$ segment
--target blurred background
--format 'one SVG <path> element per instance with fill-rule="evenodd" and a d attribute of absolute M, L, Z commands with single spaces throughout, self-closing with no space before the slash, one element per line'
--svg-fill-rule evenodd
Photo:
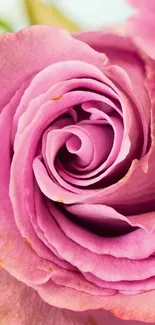
<path fill-rule="evenodd" d="M 132 9 L 126 4 L 125 0 L 0 0 L 0 32 L 9 31 L 17 31 L 31 24 L 50 24 L 59 25 L 71 31 L 85 30 L 94 29 L 98 29 L 104 27 L 105 25 L 116 24 L 120 23 L 132 14 Z"/>

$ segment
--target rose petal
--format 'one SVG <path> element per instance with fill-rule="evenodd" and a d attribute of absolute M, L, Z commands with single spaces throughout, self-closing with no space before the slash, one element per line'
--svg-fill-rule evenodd
<path fill-rule="evenodd" d="M 0 37 L 0 50 L 1 56 L 0 65 L 1 77 L 0 111 L 7 102 L 8 102 L 14 93 L 24 81 L 33 76 L 39 71 L 56 62 L 70 60 L 79 60 L 93 64 L 101 68 L 107 63 L 107 58 L 100 54 L 94 51 L 83 43 L 74 40 L 67 31 L 55 26 L 31 26 L 15 34 L 4 33 Z"/>
<path fill-rule="evenodd" d="M 140 117 L 141 124 L 142 122 L 143 141 L 143 145 L 142 156 L 146 153 L 148 142 L 149 131 L 150 123 L 151 103 L 145 88 L 145 101 L 143 97 L 142 104 L 141 103 L 139 93 L 130 80 L 128 74 L 125 72 L 126 71 L 118 66 L 109 66 L 111 67 L 107 68 L 107 73 L 110 78 L 117 83 L 124 86 L 123 87 L 123 88 L 128 96 L 130 96 L 133 101 L 133 106 L 136 105 L 135 116 L 136 114 L 137 121 L 138 121 Z M 128 112 L 126 112 L 127 114 L 124 114 L 124 119 L 126 122 L 126 118 L 128 120 Z M 134 141 L 136 140 L 132 140 L 132 137 L 130 137 L 132 143 L 136 142 Z M 139 132 L 141 131 L 140 124 L 139 122 Z M 134 91 L 134 87 L 136 92 L 136 96 L 135 97 Z M 139 91 L 142 88 L 140 87 Z M 144 81 L 143 79 L 143 83 L 144 85 Z M 132 121 L 131 124 L 133 123 Z"/>
<path fill-rule="evenodd" d="M 134 7 L 140 9 L 145 9 L 154 10 L 155 12 L 155 1 L 153 0 L 127 0 L 128 3 Z"/>
<path fill-rule="evenodd" d="M 124 257 L 131 259 L 142 259 L 147 257 L 153 254 L 155 250 L 155 246 L 154 241 L 155 232 L 149 233 L 141 229 L 137 229 L 137 230 L 125 235 L 120 237 L 108 238 L 98 236 L 74 223 L 74 218 L 73 222 L 64 216 L 61 216 L 61 222 L 60 226 L 67 235 L 70 238 L 84 247 L 98 254 L 102 254 L 111 255 L 119 258 Z M 97 226 L 102 227 L 108 223 L 113 226 L 121 226 L 122 224 L 124 230 L 125 223 L 120 221 L 123 220 L 127 222 L 128 218 L 134 226 L 134 222 L 140 220 L 141 226 L 143 222 L 144 227 L 149 228 L 149 215 L 150 217 L 150 222 L 151 226 L 154 225 L 154 212 L 142 215 L 127 217 L 122 216 L 110 207 L 104 206 L 90 205 L 90 206 L 86 204 L 82 205 L 78 204 L 78 205 L 65 206 L 65 209 L 82 221 L 83 220 L 89 221 L 93 224 Z M 73 231 L 69 231 L 70 228 Z M 130 245 L 127 244 L 130 242 Z M 68 226 L 66 226 L 68 222 Z M 127 230 L 131 228 L 127 228 Z"/>
<path fill-rule="evenodd" d="M 61 96 L 67 92 L 67 91 L 72 90 L 72 79 L 76 78 L 77 86 L 78 88 L 79 84 L 79 79 L 86 78 L 87 84 L 90 89 L 95 89 L 101 92 L 104 90 L 105 94 L 112 95 L 116 98 L 119 97 L 107 87 L 97 82 L 97 84 L 92 81 L 92 85 L 87 79 L 97 79 L 97 81 L 104 82 L 104 76 L 101 71 L 94 66 L 84 62 L 73 60 L 75 61 L 63 62 L 59 62 L 48 67 L 44 69 L 34 77 L 30 85 L 21 100 L 20 104 L 17 109 L 14 119 L 14 134 L 16 131 L 17 125 L 21 115 L 21 119 L 18 127 L 18 131 L 16 135 L 15 146 L 18 138 L 23 130 L 31 121 L 40 106 L 46 102 L 47 100 L 51 100 L 56 98 L 61 99 Z M 111 103 L 113 102 L 107 99 L 107 103 Z M 63 82 L 69 80 L 69 84 Z M 29 109 L 26 108 L 29 106 Z M 113 105 L 114 107 L 117 105 Z"/>
<path fill-rule="evenodd" d="M 9 197 L 10 166 L 10 162 L 12 153 L 10 149 L 11 127 L 14 112 L 22 94 L 25 88 L 24 84 L 15 94 L 11 101 L 4 109 L 1 113 L 0 118 L 0 140 L 1 138 L 0 147 L 1 156 L 0 173 L 1 186 L 0 197 L 0 253 L 0 258 L 1 262 L 4 266 L 9 272 L 20 280 L 27 282 L 43 283 L 49 279 L 48 272 L 44 272 L 39 269 L 40 264 L 48 265 L 48 262 L 41 260 L 34 252 L 27 238 L 24 239 L 20 234 L 15 223 L 13 214 L 12 207 Z"/>
<path fill-rule="evenodd" d="M 74 187 L 77 183 L 76 178 L 72 178 L 72 186 L 68 184 L 69 176 L 65 171 L 65 162 L 64 164 L 65 182 L 59 175 L 59 168 L 57 171 L 57 164 L 54 165 L 55 158 L 57 153 L 61 146 L 66 144 L 66 148 L 69 152 L 74 154 L 76 157 L 73 164 L 74 170 L 74 175 L 79 169 L 79 164 L 82 170 L 83 166 L 91 167 L 91 170 L 103 162 L 108 155 L 110 151 L 112 144 L 113 137 L 112 134 L 112 130 L 108 127 L 101 124 L 96 124 L 92 122 L 92 124 L 83 121 L 83 123 L 78 124 L 74 126 L 69 126 L 62 129 L 64 130 L 54 130 L 49 133 L 47 137 L 47 146 L 46 153 L 47 161 L 51 171 L 58 183 L 73 192 L 82 193 L 88 192 Z M 71 134 L 74 134 L 75 139 L 79 139 L 80 143 L 80 147 L 78 147 L 78 150 L 73 152 L 73 147 L 70 147 L 71 139 L 73 142 L 73 135 L 71 138 Z M 71 161 L 69 165 L 72 165 L 72 159 L 70 154 Z M 102 141 L 97 140 L 102 138 Z"/>
<path fill-rule="evenodd" d="M 149 119 L 148 106 L 149 108 L 150 104 L 147 92 L 145 88 L 144 81 L 146 77 L 145 66 L 143 61 L 136 49 L 135 44 L 131 41 L 133 40 L 126 35 L 124 36 L 117 35 L 116 32 L 112 34 L 113 33 L 107 33 L 105 29 L 105 31 L 86 32 L 82 32 L 73 36 L 90 45 L 93 48 L 102 53 L 106 53 L 112 65 L 116 65 L 122 68 L 126 71 L 128 75 L 131 80 L 137 99 L 145 112 L 146 118 L 145 116 L 147 122 Z M 123 83 L 119 84 L 123 87 L 124 85 Z M 118 80 L 116 77 L 116 83 Z M 134 37 L 134 35 L 131 36 Z"/>
<path fill-rule="evenodd" d="M 2 209 L 3 217 L 1 221 L 1 230 L 5 229 L 1 243 L 3 261 L 6 268 L 16 277 L 30 285 L 34 285 L 44 299 L 51 303 L 61 306 L 69 305 L 68 297 L 75 294 L 75 301 L 71 301 L 71 305 L 75 309 L 81 310 L 87 308 L 100 308 L 103 301 L 105 308 L 113 309 L 113 300 L 106 299 L 99 295 L 95 301 L 95 294 L 90 295 L 78 290 L 78 283 L 73 281 L 74 289 L 68 287 L 64 288 L 62 278 L 57 276 L 58 286 L 49 279 L 52 271 L 50 267 L 52 256 L 47 248 L 36 236 L 33 228 L 32 217 L 35 210 L 35 205 L 33 191 L 33 179 L 32 163 L 39 140 L 40 135 L 51 120 L 50 111 L 52 106 L 54 110 L 54 118 L 59 117 L 59 113 L 65 113 L 66 109 L 58 103 L 54 107 L 48 102 L 43 105 L 42 104 L 35 117 L 31 111 L 29 116 L 33 117 L 32 125 L 28 123 L 27 128 L 23 129 L 20 135 L 21 136 L 16 148 L 15 158 L 12 165 L 11 174 L 11 186 L 10 195 L 14 209 L 15 218 L 22 235 L 28 235 L 23 242 L 20 234 L 14 222 L 11 205 L 8 196 L 2 205 Z M 126 280 L 130 276 L 129 272 L 132 267 L 132 273 L 131 278 L 139 279 L 139 270 L 143 267 L 142 279 L 151 276 L 154 263 L 154 257 L 148 259 L 143 261 L 128 261 L 124 258 L 117 261 L 112 257 L 104 258 L 100 259 L 100 256 L 94 255 L 80 247 L 75 247 L 74 243 L 66 238 L 64 233 L 57 226 L 51 217 L 45 210 L 42 216 L 48 216 L 44 220 L 40 220 L 42 235 L 51 245 L 61 258 L 76 266 L 80 269 L 85 272 L 83 265 L 85 264 L 83 257 L 88 260 L 88 272 L 90 271 L 95 275 L 107 278 L 111 273 L 112 279 L 121 279 L 122 275 Z M 10 111 L 10 105 L 3 112 L 2 118 L 6 123 L 7 117 L 11 125 L 13 113 L 9 115 Z M 146 302 L 141 315 L 136 309 L 138 319 L 143 319 L 148 316 Z M 117 299 L 121 296 L 117 295 L 115 301 L 115 308 L 114 313 L 125 318 L 129 317 L 128 311 L 123 316 L 117 308 Z M 142 161 L 143 171 L 147 170 L 149 163 L 147 159 L 153 153 L 153 145 L 145 161 Z M 6 154 L 10 159 L 9 152 L 8 141 L 2 158 L 4 159 Z M 8 160 L 5 167 L 4 163 L 0 171 L 3 180 L 3 171 L 5 173 L 8 166 Z M 17 83 L 13 87 L 10 91 L 13 91 L 22 77 L 17 75 Z M 112 274 L 110 267 L 116 263 L 115 274 Z M 10 139 L 10 124 L 6 134 L 6 139 Z M 8 188 L 9 176 L 6 185 L 4 181 L 4 192 Z M 21 202 L 15 198 L 19 193 L 20 197 L 22 192 L 22 197 Z M 39 125 L 40 116 L 43 120 L 45 125 Z M 82 103 L 83 95 L 79 91 L 80 103 Z M 122 293 L 128 294 L 131 291 L 122 289 Z M 149 318 L 154 320 L 154 316 L 150 311 Z M 135 317 L 135 311 L 132 315 L 132 305 L 130 318 Z M 82 306 L 78 304 L 83 304 L 85 299 L 89 302 Z M 65 105 L 69 102 L 69 96 L 63 97 L 67 98 Z M 93 198 L 86 196 L 86 202 Z M 32 241 L 32 246 L 28 239 L 32 236 Z M 89 94 L 90 100 L 94 100 L 94 97 Z M 33 249 L 33 244 L 36 251 L 38 250 L 38 256 Z M 59 234 L 62 241 L 57 241 Z M 72 248 L 77 253 L 73 256 Z M 89 261 L 94 262 L 90 268 Z M 13 77 L 16 81 L 16 76 L 14 73 Z M 73 45 L 69 48 L 73 51 Z M 27 138 L 31 133 L 31 139 Z M 101 191 L 97 200 L 100 199 Z M 31 130 L 37 125 L 33 132 Z M 3 102 L 7 99 L 4 96 Z M 22 169 L 17 167 L 22 165 Z M 132 300 L 138 305 L 136 300 Z M 11 259 L 10 255 L 15 257 Z M 64 293 L 66 297 L 64 301 Z M 39 258 L 40 256 L 46 259 Z M 21 151 L 23 156 L 21 158 Z M 85 256 L 82 255 L 86 252 Z M 42 211 L 40 207 L 39 211 Z"/>
<path fill-rule="evenodd" d="M 73 241 L 68 237 L 66 235 L 55 221 L 55 216 L 63 219 L 63 213 L 59 211 L 59 215 L 54 205 L 52 205 L 49 212 L 45 205 L 40 196 L 36 203 L 40 207 L 36 209 L 39 213 L 39 221 L 40 227 L 44 232 L 45 236 L 50 243 L 56 248 L 60 256 L 76 267 L 82 272 L 90 272 L 101 279 L 108 281 L 133 280 L 143 280 L 150 277 L 154 275 L 154 257 L 150 257 L 146 259 L 142 260 L 131 260 L 122 258 L 118 259 L 108 255 L 103 255 L 94 253 L 88 249 L 85 248 Z M 143 273 L 139 274 L 141 266 L 143 269 Z M 115 268 L 112 266 L 115 265 Z"/>
<path fill-rule="evenodd" d="M 109 310 L 117 317 L 126 320 L 138 320 L 143 322 L 154 323 L 155 321 L 154 299 L 155 295 L 155 290 L 149 291 L 149 292 L 136 295 L 125 296 L 120 294 L 110 297 L 97 296 L 90 295 L 80 292 L 78 292 L 73 289 L 66 288 L 57 285 L 50 281 L 49 280 L 48 284 L 42 285 L 36 287 L 40 295 L 45 301 L 54 306 L 55 306 L 56 302 L 60 308 L 69 308 L 73 310 L 80 311 L 88 310 L 93 308 L 94 309 L 103 309 Z M 129 325 L 132 325 L 132 322 L 129 322 Z M 111 323 L 108 325 L 112 325 L 116 323 Z M 103 322 L 104 317 L 101 321 Z"/>
<path fill-rule="evenodd" d="M 103 190 L 99 193 L 97 193 L 97 201 L 95 198 L 95 194 L 92 198 L 91 202 L 88 200 L 84 202 L 94 203 L 103 203 L 107 205 L 112 206 L 116 208 L 121 207 L 121 211 L 127 211 L 127 213 L 135 214 L 149 211 L 153 211 L 155 206 L 154 201 L 155 192 L 154 179 L 154 172 L 155 150 L 155 145 L 154 141 L 155 135 L 155 114 L 154 103 L 152 103 L 151 133 L 152 144 L 150 149 L 146 155 L 140 160 L 134 160 L 128 172 L 122 180 L 108 188 Z"/>
<path fill-rule="evenodd" d="M 129 35 L 130 35 L 134 42 L 138 47 L 140 49 L 145 53 L 146 53 L 149 58 L 155 59 L 155 51 L 154 44 L 155 40 L 154 31 L 153 33 L 155 26 L 155 11 L 150 11 L 144 10 L 142 9 L 139 13 L 135 15 L 130 18 L 129 19 L 127 23 L 127 30 Z"/>
<path fill-rule="evenodd" d="M 129 321 L 125 322 L 121 320 L 116 318 L 110 313 L 106 311 L 102 310 L 95 311 L 77 312 L 57 308 L 53 307 L 46 303 L 41 299 L 36 291 L 22 283 L 18 281 L 10 275 L 4 270 L 0 270 L 0 288 L 1 292 L 0 297 L 0 307 L 1 311 L 0 316 L 0 321 L 1 325 L 5 324 L 10 325 L 26 325 L 30 324 L 37 325 L 61 325 L 59 324 L 67 325 L 103 325 L 103 321 L 106 322 L 106 325 L 144 325 L 144 323 L 140 323 L 135 321 Z"/>

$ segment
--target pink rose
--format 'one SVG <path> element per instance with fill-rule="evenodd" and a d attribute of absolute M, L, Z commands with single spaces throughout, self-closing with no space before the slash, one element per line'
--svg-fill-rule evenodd
<path fill-rule="evenodd" d="M 8 314 L 11 309 L 9 324 L 41 324 L 46 325 L 59 324 L 102 325 L 103 318 L 107 325 L 123 323 L 103 310 L 110 310 L 118 318 L 151 322 L 155 321 L 154 299 L 155 295 L 155 194 L 155 116 L 153 78 L 154 49 L 152 42 L 154 35 L 149 40 L 142 36 L 142 43 L 135 40 L 134 35 L 139 35 L 137 17 L 129 21 L 128 30 L 130 37 L 102 32 L 92 32 L 82 33 L 71 37 L 67 32 L 56 27 L 36 26 L 28 28 L 16 34 L 4 34 L 0 36 L 0 86 L 0 158 L 0 254 L 1 266 L 7 271 L 1 270 L 2 305 Z M 20 323 L 20 314 L 24 318 Z"/>

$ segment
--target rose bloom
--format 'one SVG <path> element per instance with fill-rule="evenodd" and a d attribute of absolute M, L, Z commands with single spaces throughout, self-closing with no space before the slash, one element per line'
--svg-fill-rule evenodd
<path fill-rule="evenodd" d="M 155 1 L 129 1 L 142 9 L 128 21 L 126 31 L 124 35 L 102 31 L 81 33 L 73 36 L 58 27 L 38 26 L 27 28 L 15 34 L 1 34 L 0 39 L 0 201 L 0 289 L 0 314 L 1 324 L 20 325 L 50 325 L 55 324 L 72 325 L 104 325 L 137 324 L 155 321 L 155 137 L 155 105 L 154 98 L 155 38 L 154 34 L 155 22 Z"/>

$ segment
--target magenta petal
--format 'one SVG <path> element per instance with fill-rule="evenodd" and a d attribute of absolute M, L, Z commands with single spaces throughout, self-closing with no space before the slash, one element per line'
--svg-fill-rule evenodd
<path fill-rule="evenodd" d="M 60 221 L 63 215 L 59 210 L 59 213 L 53 205 L 50 207 L 51 218 L 46 216 L 46 221 L 42 222 L 42 229 L 45 233 L 46 237 L 56 248 L 59 253 L 62 257 L 73 265 L 77 267 L 81 272 L 90 272 L 101 279 L 108 281 L 135 280 L 144 280 L 154 275 L 154 267 L 153 269 L 154 262 L 154 258 L 153 256 L 143 260 L 138 260 L 134 261 L 129 259 L 122 258 L 118 259 L 113 257 L 113 256 L 97 254 L 85 248 L 71 240 L 63 232 L 56 224 L 54 221 L 54 218 L 58 219 L 60 224 Z M 143 273 L 139 274 L 141 266 L 143 269 Z M 55 229 L 54 235 L 52 229 Z M 115 268 L 113 269 L 112 265 L 115 265 Z"/>
<path fill-rule="evenodd" d="M 83 313 L 74 318 L 73 313 L 58 310 L 51 319 L 45 318 L 50 323 L 74 324 L 78 323 L 83 325 L 101 323 L 101 315 L 91 309 L 109 309 L 119 318 L 155 321 L 154 302 L 154 291 L 147 291 L 155 288 L 154 268 L 155 264 L 155 242 L 154 213 L 155 203 L 154 172 L 155 150 L 155 123 L 154 108 L 152 102 L 151 144 L 149 149 L 148 142 L 150 123 L 150 101 L 144 86 L 144 68 L 143 61 L 138 59 L 135 45 L 126 38 L 105 36 L 105 44 L 100 37 L 104 34 L 99 32 L 96 46 L 100 46 L 101 52 L 95 51 L 85 43 L 74 39 L 66 32 L 56 27 L 36 26 L 13 35 L 7 34 L 1 36 L 1 89 L 0 142 L 2 163 L 0 167 L 0 264 L 15 277 L 29 286 L 35 288 L 44 301 L 54 306 L 80 311 L 91 310 L 87 314 Z M 23 308 L 29 306 L 30 310 L 28 322 L 32 323 L 34 295 L 38 303 L 39 316 L 43 310 L 50 318 L 53 308 L 49 311 L 42 300 L 27 287 L 21 284 Z M 104 228 L 115 228 L 123 234 L 114 238 L 98 237 L 93 231 L 79 225 L 78 220 L 100 225 Z M 142 38 L 145 44 L 145 53 L 151 49 L 153 36 L 147 30 L 142 30 Z M 116 53 L 120 53 L 119 61 L 116 59 L 111 40 L 118 41 Z M 111 66 L 103 53 L 106 45 L 112 64 Z M 42 325 L 43 320 L 34 315 L 34 320 Z M 111 177 L 108 186 L 104 181 L 104 176 Z M 6 282 L 7 276 L 2 272 L 2 284 Z M 19 298 L 12 302 L 13 306 L 19 305 Z M 32 293 L 28 301 L 24 291 Z M 24 323 L 25 319 L 22 314 L 20 321 Z M 131 233 L 132 227 L 140 227 Z M 89 175 L 84 179 L 87 170 Z M 91 171 L 98 174 L 90 175 Z M 10 146 L 11 139 L 14 146 Z M 16 317 L 18 324 L 18 313 Z"/>
<path fill-rule="evenodd" d="M 20 104 L 17 109 L 14 119 L 14 127 L 15 129 L 18 122 L 19 118 L 26 110 L 28 111 L 32 105 L 34 106 L 37 104 L 38 100 L 34 100 L 38 97 L 40 104 L 42 104 L 46 101 L 50 99 L 59 97 L 64 94 L 67 90 L 63 82 L 64 81 L 69 80 L 69 88 L 72 83 L 70 80 L 77 78 L 79 78 L 77 82 L 77 86 L 78 88 L 78 83 L 81 78 L 92 78 L 97 80 L 102 81 L 104 76 L 101 71 L 95 65 L 86 63 L 85 61 L 80 61 L 71 59 L 71 60 L 62 62 L 62 61 L 52 64 L 39 72 L 33 79 L 31 83 L 21 100 Z M 99 84 L 99 89 L 103 89 L 103 86 Z M 107 87 L 105 87 L 107 91 L 111 91 Z M 25 126 L 24 120 L 22 123 L 22 129 L 24 124 Z M 28 110 L 27 109 L 28 105 L 30 106 Z M 35 102 L 32 104 L 32 100 Z M 36 106 L 36 110 L 39 108 Z M 88 84 L 90 88 L 89 81 L 88 83 Z"/>
<path fill-rule="evenodd" d="M 154 201 L 155 192 L 154 181 L 154 172 L 155 150 L 154 138 L 155 136 L 155 123 L 154 125 L 155 115 L 154 117 L 155 112 L 153 110 L 152 115 L 152 122 L 151 120 L 152 127 L 152 144 L 150 149 L 148 153 L 140 160 L 134 160 L 128 172 L 122 180 L 108 188 L 103 190 L 97 194 L 96 201 L 95 196 L 92 198 L 93 202 L 103 203 L 108 205 L 118 207 L 116 206 L 121 206 L 124 211 L 128 211 L 128 213 L 132 211 L 139 212 L 140 210 L 144 212 L 148 210 L 148 208 L 153 211 L 155 206 Z M 128 194 L 128 197 L 126 197 L 126 190 Z M 130 206 L 132 201 L 132 207 Z"/>
<path fill-rule="evenodd" d="M 18 281 L 10 275 L 4 270 L 0 270 L 0 286 L 1 290 L 0 301 L 1 310 L 0 317 L 0 323 L 10 325 L 27 325 L 31 324 L 36 325 L 84 325 L 88 324 L 99 325 L 103 325 L 103 319 L 106 325 L 144 325 L 144 323 L 140 323 L 135 321 L 129 321 L 125 322 L 122 320 L 116 318 L 110 313 L 104 310 L 80 312 L 71 311 L 63 309 L 56 308 L 51 306 L 43 301 L 35 290 Z"/>
<path fill-rule="evenodd" d="M 155 38 L 154 31 L 153 33 L 155 26 L 155 9 L 152 13 L 152 11 L 141 10 L 140 12 L 129 19 L 127 23 L 127 30 L 129 34 L 132 38 L 135 43 L 143 52 L 147 54 L 147 56 L 153 59 L 155 59 L 155 50 L 154 46 Z"/>
<path fill-rule="evenodd" d="M 114 81 L 120 83 L 118 84 L 123 85 L 124 92 L 125 91 L 133 100 L 132 110 L 133 108 L 134 112 L 134 113 L 130 121 L 129 117 L 129 113 L 131 109 L 131 107 L 128 111 L 124 110 L 124 120 L 125 126 L 128 125 L 128 129 L 130 124 L 132 132 L 131 130 L 132 135 L 130 135 L 131 143 L 131 144 L 135 144 L 137 143 L 135 140 L 134 120 L 135 118 L 139 129 L 139 133 L 141 131 L 143 132 L 143 147 L 142 154 L 143 156 L 146 152 L 147 145 L 148 141 L 149 130 L 150 124 L 150 109 L 151 103 L 148 95 L 145 89 L 145 93 L 142 93 L 142 98 L 138 95 L 137 91 L 136 90 L 136 95 L 135 97 L 134 90 L 134 86 L 131 81 L 127 73 L 122 69 L 118 66 L 109 66 L 111 67 L 107 68 L 107 73 L 110 78 Z M 126 98 L 123 98 L 122 103 L 124 99 L 124 104 L 123 102 L 122 105 L 126 104 L 127 107 L 127 102 Z M 134 139 L 133 141 L 132 136 L 133 134 Z M 139 124 L 142 124 L 142 129 L 141 129 L 141 125 Z M 134 111 L 134 106 L 136 108 Z M 141 99 L 142 99 L 142 103 L 141 104 Z M 137 150 L 138 152 L 138 147 Z"/>
<path fill-rule="evenodd" d="M 49 176 L 44 166 L 40 160 L 39 158 L 35 158 L 33 164 L 33 168 L 34 172 L 38 185 L 43 193 L 50 199 L 57 202 L 62 202 L 71 204 L 71 203 L 80 201 L 83 197 L 83 195 L 78 194 L 70 192 L 70 191 L 62 187 L 58 184 L 53 181 Z"/>
<path fill-rule="evenodd" d="M 155 1 L 153 0 L 126 0 L 130 5 L 136 8 L 141 9 L 148 9 L 152 11 L 155 11 Z"/>
<path fill-rule="evenodd" d="M 87 193 L 87 190 L 81 190 L 77 188 L 72 187 L 78 183 L 76 177 L 76 170 L 82 170 L 85 166 L 84 170 L 93 169 L 104 161 L 107 157 L 110 151 L 112 144 L 113 137 L 112 136 L 112 130 L 108 127 L 101 124 L 95 124 L 95 122 L 91 124 L 86 122 L 80 123 L 76 125 L 64 127 L 62 130 L 54 130 L 50 132 L 47 137 L 47 144 L 46 155 L 48 164 L 51 171 L 53 175 L 59 184 L 72 191 L 78 193 Z M 55 157 L 62 145 L 66 144 L 66 149 L 73 154 L 77 156 L 74 158 L 75 172 L 75 177 L 69 177 L 68 173 L 62 172 L 58 169 L 56 170 L 57 165 L 54 166 Z M 63 175 L 66 181 L 63 180 L 59 175 Z M 68 181 L 71 181 L 72 186 L 68 184 Z M 76 146 L 78 145 L 78 147 L 74 147 L 75 145 L 75 138 L 76 140 Z M 70 141 L 74 140 L 74 144 Z M 91 183 L 89 180 L 87 184 Z M 73 163 L 71 161 L 70 165 Z M 84 181 L 81 182 L 84 183 Z"/>
<path fill-rule="evenodd" d="M 67 219 L 63 216 L 61 219 L 60 225 L 69 238 L 78 243 L 82 246 L 90 250 L 99 254 L 106 254 L 114 256 L 119 258 L 124 257 L 131 259 L 143 259 L 154 253 L 155 247 L 154 238 L 155 240 L 155 232 L 149 233 L 140 228 L 135 231 L 125 235 L 118 238 L 106 238 L 98 236 L 83 228 L 75 224 L 71 221 Z M 150 214 L 150 220 L 145 215 L 140 215 L 135 216 L 135 220 L 130 217 L 125 217 L 118 213 L 110 207 L 98 205 L 82 205 L 78 204 L 78 205 L 65 206 L 65 209 L 74 215 L 80 220 L 84 220 L 100 227 L 106 226 L 109 223 L 110 226 L 124 227 L 126 223 L 130 218 L 131 224 L 135 222 L 136 218 L 140 220 L 141 224 L 141 228 L 145 225 L 146 229 L 149 229 L 154 226 L 154 222 L 151 217 L 152 213 L 148 213 L 148 217 Z M 130 241 L 130 247 L 127 246 Z M 125 228 L 128 229 L 127 223 Z M 142 222 L 144 223 L 142 227 Z"/>
<path fill-rule="evenodd" d="M 126 36 L 121 36 L 116 34 L 114 28 L 114 34 L 105 32 L 107 31 L 84 32 L 75 35 L 76 38 L 81 40 L 89 44 L 93 48 L 102 53 L 106 53 L 112 65 L 116 65 L 124 69 L 127 73 L 130 78 L 138 99 L 144 110 L 148 111 L 149 103 L 148 95 L 144 83 L 144 79 L 146 78 L 145 67 L 144 63 L 142 59 L 137 51 L 136 47 L 132 39 Z M 144 3 L 145 1 L 138 0 L 137 3 Z M 134 41 L 134 33 L 130 36 L 132 36 Z M 123 83 L 119 84 L 124 87 Z M 146 4 L 150 2 L 146 0 Z M 144 26 L 141 28 L 145 28 Z"/>
<path fill-rule="evenodd" d="M 0 164 L 0 178 L 1 182 L 0 203 L 0 216 L 1 214 L 0 223 L 0 239 L 1 262 L 4 266 L 11 274 L 19 279 L 28 283 L 42 283 L 48 280 L 49 278 L 48 272 L 44 272 L 39 269 L 39 266 L 42 261 L 34 252 L 30 247 L 29 243 L 28 238 L 23 238 L 20 234 L 15 223 L 14 218 L 12 207 L 9 196 L 10 165 L 11 156 L 10 143 L 9 141 L 11 137 L 11 125 L 13 117 L 14 112 L 25 87 L 24 84 L 16 93 L 8 105 L 4 109 L 1 113 L 0 118 L 1 160 L 3 163 Z M 43 264 L 47 266 L 48 262 L 44 261 Z"/>
<path fill-rule="evenodd" d="M 0 110 L 8 102 L 15 91 L 24 81 L 33 76 L 39 71 L 56 62 L 70 60 L 79 60 L 93 64 L 101 68 L 107 63 L 107 58 L 91 49 L 83 43 L 74 40 L 67 31 L 54 26 L 35 26 L 24 29 L 16 34 L 5 33 L 0 36 L 1 42 L 0 41 L 1 64 L 0 68 L 1 72 L 1 98 L 0 96 L 1 104 Z"/>
<path fill-rule="evenodd" d="M 92 305 L 94 309 L 103 309 L 110 310 L 115 316 L 126 320 L 130 319 L 129 324 L 139 325 L 144 323 L 139 323 L 135 322 L 135 319 L 139 320 L 153 323 L 155 321 L 154 308 L 154 295 L 155 291 L 153 290 L 149 292 L 136 295 L 125 296 L 119 294 L 116 296 L 108 297 L 98 296 L 98 297 L 91 295 L 80 293 L 72 289 L 66 288 L 59 286 L 53 284 L 50 280 L 47 285 L 41 286 L 41 285 L 36 287 L 40 295 L 44 300 L 50 304 L 55 305 L 56 301 L 60 308 L 68 308 L 68 301 L 69 303 L 69 308 L 73 310 L 80 311 L 92 309 Z M 121 320 L 118 320 L 118 325 L 121 324 L 123 325 L 126 322 L 121 323 Z M 100 311 L 92 311 L 94 315 Z M 108 325 L 116 324 L 112 322 Z M 130 321 L 134 319 L 134 322 Z M 104 317 L 101 321 L 103 322 Z M 93 319 L 89 319 L 89 321 Z"/>

